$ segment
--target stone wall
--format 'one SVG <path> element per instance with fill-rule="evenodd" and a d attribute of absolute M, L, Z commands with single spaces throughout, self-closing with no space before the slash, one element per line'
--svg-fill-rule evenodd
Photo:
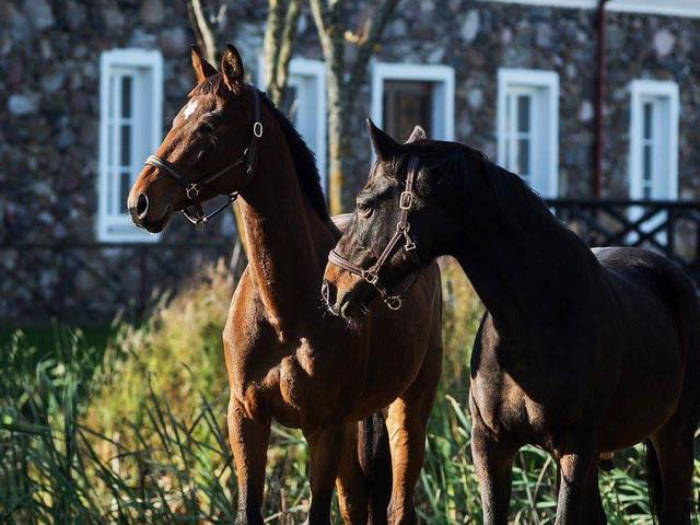
<path fill-rule="evenodd" d="M 161 0 L 7 0 L 0 7 L 0 243 L 69 241 L 92 242 L 95 237 L 99 102 L 99 56 L 102 51 L 120 47 L 158 48 L 164 56 L 164 130 L 181 106 L 193 82 L 188 47 L 194 41 L 184 3 Z M 496 81 L 498 67 L 536 68 L 557 71 L 560 77 L 560 193 L 565 196 L 589 196 L 593 105 L 594 48 L 593 11 L 549 8 L 469 0 L 404 1 L 395 19 L 388 26 L 375 58 L 384 61 L 448 64 L 456 70 L 455 137 L 496 158 Z M 604 195 L 624 198 L 627 194 L 629 82 L 635 78 L 672 79 L 680 86 L 680 192 L 683 197 L 700 197 L 700 19 L 616 13 L 608 13 L 608 41 L 609 82 L 605 120 L 606 134 Z M 239 47 L 253 80 L 263 37 L 266 3 L 262 0 L 230 1 L 218 29 Z M 369 77 L 361 94 L 353 131 L 353 166 L 344 195 L 348 207 L 368 173 L 369 148 L 363 121 L 370 110 Z M 194 230 L 184 220 L 174 219 L 163 237 L 164 241 L 230 238 L 233 226 L 229 213 L 205 230 Z M 321 59 L 314 25 L 309 12 L 301 16 L 297 56 Z M 27 276 L 41 282 L 49 268 L 29 268 Z M 11 289 L 0 289 L 11 307 Z M 365 1 L 358 18 L 372 11 Z"/>
<path fill-rule="evenodd" d="M 164 131 L 168 128 L 194 82 L 189 56 L 189 47 L 195 40 L 189 24 L 185 3 L 162 0 L 126 1 L 84 1 L 13 0 L 0 3 L 0 23 L 4 29 L 0 34 L 0 110 L 3 116 L 0 125 L 0 181 L 10 194 L 0 200 L 0 216 L 3 220 L 0 242 L 33 242 L 66 239 L 93 242 L 97 197 L 99 106 L 99 60 L 101 52 L 113 48 L 136 47 L 161 50 L 164 60 Z M 233 35 L 241 34 L 241 40 L 260 47 L 265 13 L 253 5 L 257 2 L 230 2 L 225 23 Z M 186 227 L 183 221 L 175 221 L 164 237 L 170 239 L 218 236 L 223 232 L 230 235 L 232 223 L 229 217 L 224 224 L 201 233 Z"/>
<path fill-rule="evenodd" d="M 454 67 L 456 76 L 455 138 L 482 150 L 492 158 L 496 159 L 496 118 L 497 72 L 499 67 L 555 70 L 560 76 L 559 147 L 559 187 L 561 196 L 582 197 L 590 195 L 592 171 L 590 166 L 593 132 L 594 51 L 594 12 L 590 10 L 552 8 L 469 0 L 446 0 L 434 2 L 409 1 L 404 3 L 400 13 L 388 27 L 376 60 L 447 64 Z M 676 81 L 680 89 L 680 141 L 679 164 L 680 193 L 683 198 L 700 197 L 700 37 L 700 19 L 695 19 L 608 12 L 608 89 L 606 101 L 605 124 L 607 139 L 604 154 L 604 196 L 626 197 L 630 97 L 628 87 L 630 81 L 643 78 Z M 366 151 L 366 143 L 358 143 L 357 152 Z M 366 173 L 367 154 L 359 163 Z M 359 117 L 356 135 L 364 134 Z M 362 100 L 369 108 L 368 88 Z"/>

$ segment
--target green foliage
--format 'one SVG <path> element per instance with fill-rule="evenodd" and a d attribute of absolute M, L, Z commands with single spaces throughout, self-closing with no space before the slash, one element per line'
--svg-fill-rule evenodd
<path fill-rule="evenodd" d="M 163 301 L 142 326 L 119 326 L 105 349 L 79 331 L 54 328 L 51 338 L 28 338 L 18 331 L 0 346 L 0 368 L 4 375 L 0 387 L 0 523 L 232 523 L 237 497 L 225 421 L 228 391 L 220 339 L 233 286 L 225 267 L 211 268 L 171 301 Z M 417 505 L 422 521 L 433 524 L 480 523 L 482 514 L 470 449 L 471 423 L 467 408 L 470 348 L 483 309 L 455 261 L 442 261 L 445 308 L 444 330 L 445 352 L 444 374 L 429 425 L 425 463 L 418 487 Z M 298 523 L 304 520 L 310 497 L 307 467 L 308 448 L 298 432 L 274 425 L 269 453 L 264 514 L 270 523 Z M 535 447 L 525 447 L 516 457 L 513 470 L 512 522 L 524 524 L 553 524 L 557 470 L 550 456 Z M 650 524 L 642 446 L 617 454 L 613 471 L 602 474 L 600 485 L 610 524 Z M 700 460 L 695 461 L 694 494 L 700 490 Z M 336 504 L 333 517 L 339 522 Z"/>

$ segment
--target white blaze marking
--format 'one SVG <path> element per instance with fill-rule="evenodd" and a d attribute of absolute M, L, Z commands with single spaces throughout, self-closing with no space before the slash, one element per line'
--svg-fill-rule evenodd
<path fill-rule="evenodd" d="M 191 100 L 186 106 L 184 110 L 183 115 L 184 119 L 188 119 L 195 110 L 197 109 L 198 103 L 196 100 Z"/>

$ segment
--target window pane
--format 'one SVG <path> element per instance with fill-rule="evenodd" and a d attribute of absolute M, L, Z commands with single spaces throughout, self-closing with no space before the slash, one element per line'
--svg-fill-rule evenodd
<path fill-rule="evenodd" d="M 403 141 L 407 139 L 415 124 L 419 124 L 424 127 L 429 136 L 431 135 L 432 113 L 431 107 L 432 95 L 432 87 L 431 82 L 386 81 L 384 85 L 384 113 L 383 117 L 385 130 L 391 135 Z"/>
<path fill-rule="evenodd" d="M 111 122 L 107 126 L 107 165 L 111 167 L 114 165 L 114 126 Z"/>
<path fill-rule="evenodd" d="M 508 170 L 513 171 L 513 165 L 511 151 L 511 141 L 508 134 L 506 137 L 504 144 L 505 150 L 505 163 L 504 167 Z"/>
<path fill-rule="evenodd" d="M 120 166 L 130 166 L 131 162 L 131 125 L 121 125 L 120 142 L 121 142 L 120 147 L 121 151 L 120 158 Z"/>
<path fill-rule="evenodd" d="M 108 85 L 109 86 L 108 91 L 108 99 L 107 103 L 108 107 L 107 112 L 110 119 L 114 118 L 115 107 L 115 102 L 116 100 L 114 95 L 116 87 L 116 78 L 114 75 L 110 75 Z"/>
<path fill-rule="evenodd" d="M 530 139 L 518 139 L 518 173 L 522 176 L 528 176 L 530 173 Z"/>
<path fill-rule="evenodd" d="M 119 208 L 121 213 L 127 213 L 127 203 L 128 195 L 130 190 L 131 178 L 129 172 L 122 172 L 120 176 Z"/>
<path fill-rule="evenodd" d="M 506 135 L 510 135 L 512 128 L 511 124 L 512 120 L 512 97 L 510 94 L 505 97 L 505 105 L 506 103 L 505 111 L 505 131 Z M 505 151 L 509 151 L 508 147 Z"/>
<path fill-rule="evenodd" d="M 643 125 L 644 129 L 644 139 L 652 139 L 652 130 L 653 108 L 652 103 L 648 102 L 644 104 L 643 109 L 644 115 L 643 119 L 644 119 Z"/>
<path fill-rule="evenodd" d="M 132 76 L 122 76 L 121 95 L 121 114 L 122 118 L 130 118 L 132 114 L 132 107 L 131 109 L 132 101 L 131 93 L 132 81 Z"/>
<path fill-rule="evenodd" d="M 652 181 L 652 146 L 648 144 L 643 147 L 643 179 L 646 181 Z"/>
<path fill-rule="evenodd" d="M 517 107 L 518 115 L 517 128 L 519 132 L 524 132 L 526 133 L 530 131 L 530 96 L 526 95 L 519 95 L 517 101 Z"/>

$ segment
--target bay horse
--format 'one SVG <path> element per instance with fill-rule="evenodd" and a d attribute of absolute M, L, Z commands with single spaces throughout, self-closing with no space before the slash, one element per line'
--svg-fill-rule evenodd
<path fill-rule="evenodd" d="M 136 224 L 154 233 L 163 229 L 175 211 L 184 211 L 195 224 L 207 221 L 201 204 L 217 195 L 229 195 L 228 201 L 238 199 L 246 234 L 249 262 L 236 288 L 223 335 L 224 355 L 231 389 L 227 423 L 238 482 L 238 523 L 262 524 L 261 508 L 271 420 L 302 430 L 310 446 L 310 524 L 330 524 L 330 507 L 336 478 L 341 512 L 346 523 L 406 523 L 415 520 L 413 492 L 422 466 L 426 426 L 441 371 L 441 292 L 438 265 L 427 265 L 403 303 L 413 320 L 408 326 L 398 313 L 381 307 L 370 307 L 366 326 L 354 326 L 328 314 L 318 293 L 328 252 L 341 235 L 328 214 L 313 155 L 286 117 L 258 90 L 244 82 L 244 67 L 237 50 L 229 44 L 222 56 L 219 74 L 194 48 L 191 55 L 197 82 L 155 156 L 150 156 L 129 193 L 128 207 Z M 388 406 L 388 435 L 381 415 L 375 414 Z"/>
<path fill-rule="evenodd" d="M 700 350 L 698 300 L 691 280 L 665 257 L 643 249 L 625 247 L 592 249 L 551 214 L 545 204 L 518 176 L 490 162 L 482 153 L 459 143 L 423 140 L 401 145 L 370 123 L 370 133 L 377 160 L 366 185 L 357 198 L 357 207 L 350 226 L 332 253 L 325 273 L 324 296 L 329 297 L 331 311 L 357 316 L 359 309 L 348 305 L 369 304 L 379 291 L 385 294 L 440 255 L 452 255 L 458 260 L 487 309 L 477 333 L 472 355 L 469 403 L 473 426 L 471 448 L 479 482 L 485 524 L 507 524 L 513 458 L 519 447 L 530 442 L 550 452 L 558 462 L 560 473 L 556 524 L 606 523 L 598 486 L 598 464 L 600 456 L 648 439 L 648 461 L 653 505 L 661 524 L 690 524 L 694 434 L 700 415 Z M 406 311 L 406 326 L 414 321 Z"/>

